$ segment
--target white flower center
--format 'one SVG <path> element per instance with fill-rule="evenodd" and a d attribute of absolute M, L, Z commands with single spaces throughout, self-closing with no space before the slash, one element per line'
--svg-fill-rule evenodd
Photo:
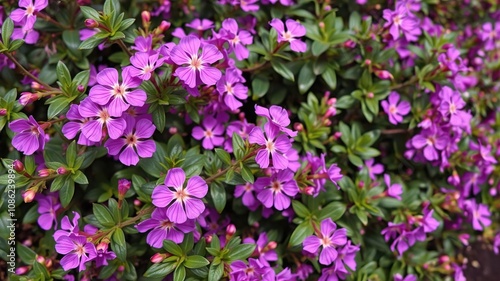
<path fill-rule="evenodd" d="M 199 70 L 203 69 L 203 62 L 201 58 L 200 57 L 199 59 L 197 54 L 195 54 L 191 56 L 191 60 L 189 62 L 189 67 L 190 67 L 195 70 Z"/>

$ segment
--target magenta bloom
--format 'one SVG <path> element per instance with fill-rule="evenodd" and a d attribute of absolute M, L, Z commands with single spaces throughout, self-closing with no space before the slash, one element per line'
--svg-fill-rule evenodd
<path fill-rule="evenodd" d="M 431 128 L 422 130 L 420 134 L 416 135 L 412 138 L 411 142 L 414 148 L 419 149 L 423 149 L 424 157 L 429 161 L 439 160 L 439 155 L 437 150 L 443 150 L 446 146 L 449 140 L 447 136 L 443 133 L 438 131 L 433 125 Z"/>
<path fill-rule="evenodd" d="M 19 0 L 19 6 L 22 8 L 15 9 L 10 15 L 11 20 L 24 26 L 28 29 L 31 29 L 34 25 L 36 21 L 36 13 L 42 10 L 48 6 L 48 0 L 35 0 L 33 4 L 33 0 Z"/>
<path fill-rule="evenodd" d="M 40 227 L 45 230 L 50 230 L 53 226 L 57 227 L 57 217 L 56 213 L 61 207 L 60 203 L 58 202 L 58 198 L 57 194 L 51 194 L 47 195 L 39 194 L 36 196 L 36 200 L 38 203 L 38 212 L 40 215 L 37 220 Z"/>
<path fill-rule="evenodd" d="M 130 71 L 132 67 L 125 67 L 122 72 L 122 81 L 120 84 L 119 80 L 118 71 L 113 68 L 107 68 L 98 73 L 96 78 L 98 85 L 93 86 L 90 90 L 89 97 L 94 103 L 101 105 L 108 105 L 110 115 L 114 117 L 120 117 L 122 113 L 128 109 L 130 105 L 140 107 L 144 105 L 146 100 L 146 93 L 141 89 L 137 89 L 130 91 L 131 88 L 136 88 L 141 84 L 141 80 L 132 76 Z"/>
<path fill-rule="evenodd" d="M 269 122 L 264 125 L 264 130 L 266 134 L 267 138 L 265 137 L 261 127 L 254 127 L 250 133 L 249 138 L 249 142 L 253 144 L 255 143 L 264 146 L 264 148 L 258 151 L 255 160 L 261 168 L 265 168 L 269 167 L 271 157 L 272 162 L 272 166 L 276 169 L 282 170 L 288 168 L 288 160 L 285 155 L 292 147 L 290 140 L 285 134 L 279 134 L 279 129 Z"/>
<path fill-rule="evenodd" d="M 247 99 L 248 88 L 243 85 L 240 81 L 239 77 L 232 71 L 227 71 L 225 75 L 217 82 L 217 91 L 224 97 L 224 101 L 227 106 L 233 111 L 239 108 L 243 105 L 239 100 L 243 100 Z"/>
<path fill-rule="evenodd" d="M 391 185 L 391 180 L 389 175 L 388 174 L 384 174 L 384 180 L 386 185 L 388 189 L 387 192 L 388 195 L 399 200 L 402 200 L 401 195 L 403 192 L 401 184 L 396 183 L 392 184 Z"/>
<path fill-rule="evenodd" d="M 39 37 L 39 33 L 31 27 L 31 28 L 27 25 L 23 25 L 25 26 L 14 28 L 11 38 L 13 40 L 22 39 L 24 40 L 26 44 L 34 44 L 38 42 Z"/>
<path fill-rule="evenodd" d="M 156 149 L 156 145 L 154 141 L 150 139 L 155 131 L 156 128 L 150 120 L 146 119 L 141 119 L 137 121 L 133 118 L 127 118 L 127 126 L 122 137 L 115 139 L 108 139 L 104 146 L 107 148 L 110 155 L 119 155 L 119 159 L 123 164 L 128 166 L 135 165 L 139 162 L 139 157 L 144 158 L 148 158 L 152 156 Z"/>
<path fill-rule="evenodd" d="M 15 133 L 16 133 L 12 140 L 12 145 L 19 151 L 26 155 L 30 155 L 39 149 L 43 150 L 45 145 L 45 133 L 43 129 L 39 126 L 37 122 L 33 117 L 34 116 L 29 116 L 28 120 L 24 119 L 20 119 L 12 121 L 9 125 L 9 128 Z"/>
<path fill-rule="evenodd" d="M 278 255 L 274 249 L 276 246 L 276 242 L 272 241 L 270 243 L 266 232 L 261 232 L 257 241 L 250 237 L 244 239 L 242 243 L 249 244 L 255 244 L 256 246 L 254 253 L 258 254 L 258 259 L 263 265 L 270 266 L 269 261 L 278 261 Z"/>
<path fill-rule="evenodd" d="M 73 216 L 74 216 L 71 222 L 70 221 L 68 216 L 64 216 L 62 220 L 61 221 L 61 229 L 56 231 L 53 235 L 55 241 L 56 241 L 62 236 L 68 236 L 72 234 L 78 234 L 79 230 L 78 222 L 80 218 L 80 214 L 74 211 L 73 212 Z"/>
<path fill-rule="evenodd" d="M 500 24 L 496 23 L 494 28 L 491 22 L 488 22 L 483 24 L 482 29 L 479 34 L 481 39 L 484 43 L 484 48 L 486 51 L 490 51 L 494 49 L 498 43 L 498 39 L 500 35 Z"/>
<path fill-rule="evenodd" d="M 297 52 L 306 52 L 307 48 L 307 44 L 295 37 L 301 37 L 305 35 L 306 31 L 305 27 L 295 20 L 289 19 L 286 21 L 286 25 L 287 31 L 285 31 L 285 27 L 283 23 L 280 19 L 273 19 L 269 24 L 277 31 L 278 35 L 278 43 L 285 42 L 289 42 L 291 50 Z"/>
<path fill-rule="evenodd" d="M 85 263 L 95 258 L 97 254 L 94 244 L 87 242 L 87 238 L 84 236 L 80 236 L 72 234 L 68 236 L 61 236 L 56 242 L 55 248 L 58 253 L 65 255 L 60 261 L 61 265 L 65 271 L 78 267 L 79 271 L 85 270 Z"/>
<path fill-rule="evenodd" d="M 112 251 L 108 251 L 108 246 L 109 244 L 102 243 L 96 246 L 96 255 L 95 259 L 96 267 L 108 266 L 108 260 L 113 260 L 116 258 L 116 254 Z"/>
<path fill-rule="evenodd" d="M 242 60 L 249 57 L 249 50 L 243 46 L 248 45 L 253 43 L 253 38 L 250 32 L 244 30 L 238 31 L 238 22 L 234 19 L 230 18 L 222 21 L 222 27 L 225 32 L 223 33 L 224 38 L 228 41 L 232 51 L 234 51 L 235 55 L 238 60 Z"/>
<path fill-rule="evenodd" d="M 134 54 L 130 59 L 130 61 L 133 67 L 128 67 L 130 76 L 139 78 L 142 80 L 150 80 L 151 76 L 155 69 L 159 67 L 163 64 L 164 60 L 163 58 L 159 58 L 159 53 L 153 54 L 139 52 Z"/>
<path fill-rule="evenodd" d="M 265 207 L 270 208 L 274 206 L 277 210 L 283 210 L 289 207 L 291 202 L 291 197 L 293 198 L 299 191 L 297 183 L 293 178 L 295 174 L 288 169 L 285 169 L 273 174 L 271 177 L 263 177 L 259 178 L 255 181 L 254 186 L 257 192 L 257 198 Z"/>
<path fill-rule="evenodd" d="M 235 188 L 234 192 L 234 196 L 237 198 L 242 197 L 242 202 L 244 206 L 248 207 L 251 211 L 255 211 L 258 207 L 260 204 L 258 200 L 256 199 L 255 194 L 256 189 L 255 191 L 254 185 L 248 182 L 244 184 L 246 185 L 237 185 Z"/>
<path fill-rule="evenodd" d="M 489 210 L 487 205 L 479 203 L 478 203 L 473 199 L 472 199 L 465 202 L 465 207 L 469 213 L 469 217 L 472 221 L 472 225 L 474 230 L 482 231 L 487 226 L 491 225 L 491 214 Z"/>
<path fill-rule="evenodd" d="M 217 146 L 218 147 L 222 145 L 225 139 L 221 136 L 224 134 L 224 127 L 222 123 L 217 121 L 216 119 L 211 116 L 206 116 L 202 121 L 202 126 L 204 127 L 198 126 L 194 127 L 192 133 L 193 138 L 199 140 L 203 139 L 202 144 L 203 148 L 208 149 L 212 149 Z"/>
<path fill-rule="evenodd" d="M 433 214 L 434 210 L 429 210 L 428 206 L 426 206 L 423 210 L 423 217 L 421 222 L 422 224 L 423 229 L 425 233 L 429 233 L 435 231 L 439 226 L 439 221 L 434 218 L 433 219 Z"/>
<path fill-rule="evenodd" d="M 459 126 L 467 123 L 469 119 L 465 111 L 461 110 L 465 107 L 466 103 L 462 98 L 459 92 L 453 90 L 446 86 L 440 91 L 440 95 L 442 99 L 439 109 L 444 118 L 449 117 L 450 124 L 455 126 Z"/>
<path fill-rule="evenodd" d="M 64 124 L 62 128 L 62 132 L 66 138 L 70 140 L 75 138 L 77 134 L 81 132 L 83 125 L 92 119 L 82 117 L 79 112 L 78 105 L 71 104 L 69 109 L 65 117 L 70 121 Z M 77 143 L 81 145 L 87 146 L 91 146 L 95 144 L 95 142 L 90 141 L 82 132 L 78 139 Z"/>
<path fill-rule="evenodd" d="M 286 128 L 290 123 L 290 121 L 287 110 L 279 106 L 273 105 L 268 109 L 257 105 L 255 105 L 255 113 L 259 116 L 263 116 L 267 118 L 273 125 L 279 128 L 279 130 L 287 134 L 291 137 L 295 137 L 297 134 L 297 132 Z"/>
<path fill-rule="evenodd" d="M 179 79 L 183 81 L 191 88 L 193 88 L 203 83 L 207 85 L 215 85 L 221 76 L 221 72 L 216 68 L 209 65 L 212 64 L 223 58 L 222 54 L 213 44 L 206 44 L 201 47 L 201 55 L 200 52 L 201 40 L 194 36 L 190 35 L 182 38 L 177 46 L 173 47 L 170 53 L 170 57 L 173 62 L 180 66 L 176 69 L 175 74 Z"/>
<path fill-rule="evenodd" d="M 412 274 L 410 274 L 403 278 L 403 276 L 402 275 L 398 273 L 393 276 L 394 277 L 394 281 L 417 281 L 417 276 L 416 276 Z"/>
<path fill-rule="evenodd" d="M 205 205 L 201 199 L 208 193 L 208 186 L 204 180 L 198 176 L 194 176 L 188 180 L 186 187 L 184 187 L 186 176 L 184 171 L 180 168 L 173 168 L 168 171 L 163 185 L 159 185 L 153 190 L 152 197 L 152 203 L 159 208 L 167 207 L 166 214 L 169 220 L 175 223 L 181 224 L 187 221 L 187 219 L 196 219 L 205 209 Z"/>
<path fill-rule="evenodd" d="M 365 161 L 366 168 L 368 172 L 369 177 L 373 180 L 375 180 L 376 179 L 376 175 L 380 174 L 384 172 L 384 166 L 381 164 L 374 164 L 374 160 L 373 158 Z"/>
<path fill-rule="evenodd" d="M 87 139 L 93 142 L 100 142 L 103 137 L 103 128 L 105 128 L 110 138 L 115 139 L 119 138 L 123 133 L 126 128 L 126 121 L 122 118 L 115 118 L 110 114 L 108 106 L 100 106 L 91 101 L 89 98 L 85 98 L 80 104 L 78 108 L 80 115 L 84 118 L 92 118 L 92 120 L 87 122 L 83 124 L 82 128 L 82 132 Z"/>
<path fill-rule="evenodd" d="M 164 240 L 170 240 L 178 244 L 182 242 L 184 238 L 184 234 L 191 232 L 195 230 L 195 225 L 194 220 L 187 220 L 183 223 L 175 223 L 170 220 L 167 215 L 167 208 L 156 208 L 151 215 L 151 218 L 147 219 L 135 226 L 137 230 L 142 233 L 152 229 L 152 231 L 147 235 L 146 242 L 151 246 L 155 248 L 161 248 Z"/>
<path fill-rule="evenodd" d="M 394 11 L 387 9 L 383 11 L 383 17 L 387 22 L 383 27 L 390 27 L 389 31 L 394 40 L 397 40 L 400 36 L 400 32 L 403 33 L 407 41 L 416 41 L 421 32 L 418 19 L 414 15 L 410 13 L 404 5 L 398 5 Z"/>
<path fill-rule="evenodd" d="M 336 224 L 330 219 L 332 218 L 327 218 L 321 222 L 320 229 L 321 232 L 319 236 L 312 235 L 306 238 L 303 243 L 303 250 L 312 254 L 316 255 L 320 247 L 322 247 L 319 258 L 319 263 L 326 265 L 330 265 L 338 257 L 338 253 L 337 248 L 346 244 L 347 242 L 346 229 L 336 229 Z"/>
<path fill-rule="evenodd" d="M 407 101 L 403 101 L 399 102 L 400 98 L 399 94 L 395 92 L 391 92 L 388 98 L 388 101 L 385 100 L 381 102 L 382 107 L 387 115 L 388 113 L 390 123 L 396 125 L 403 121 L 403 116 L 409 113 L 411 109 L 411 104 Z"/>
<path fill-rule="evenodd" d="M 214 25 L 213 21 L 206 19 L 195 19 L 190 23 L 186 24 L 186 26 L 199 31 L 202 31 L 210 29 L 214 27 Z"/>

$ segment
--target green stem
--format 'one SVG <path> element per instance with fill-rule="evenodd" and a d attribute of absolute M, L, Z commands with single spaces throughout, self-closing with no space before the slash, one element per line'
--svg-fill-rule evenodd
<path fill-rule="evenodd" d="M 133 56 L 133 55 L 121 39 L 117 39 L 119 40 L 116 40 L 117 44 L 121 47 L 124 52 L 128 54 L 129 57 Z"/>
<path fill-rule="evenodd" d="M 239 160 L 238 160 L 235 162 L 230 166 L 205 179 L 208 185 L 209 184 L 219 177 L 223 175 L 229 171 L 231 169 L 238 166 L 240 163 L 245 161 L 256 154 L 258 150 L 256 149 L 254 150 L 250 150 L 250 151 L 246 156 Z"/>
<path fill-rule="evenodd" d="M 32 74 L 22 66 L 12 54 L 5 52 L 4 54 L 10 59 L 23 74 L 29 77 L 35 81 L 39 84 L 43 86 L 45 89 L 53 91 L 57 91 L 60 92 L 60 90 L 52 87 L 44 82 L 42 81 L 37 77 Z"/>

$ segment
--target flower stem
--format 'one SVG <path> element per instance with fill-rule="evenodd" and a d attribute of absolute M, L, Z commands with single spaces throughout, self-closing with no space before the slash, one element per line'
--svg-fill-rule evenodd
<path fill-rule="evenodd" d="M 22 73 L 23 74 L 29 77 L 35 81 L 39 84 L 43 86 L 45 89 L 53 91 L 57 91 L 60 92 L 60 90 L 52 87 L 44 82 L 42 81 L 37 77 L 32 74 L 21 65 L 13 55 L 7 52 L 3 53 L 11 60 Z"/>
<path fill-rule="evenodd" d="M 116 43 L 121 47 L 124 52 L 128 54 L 129 57 L 133 56 L 133 55 L 121 39 L 117 39 L 119 40 L 116 40 Z"/>

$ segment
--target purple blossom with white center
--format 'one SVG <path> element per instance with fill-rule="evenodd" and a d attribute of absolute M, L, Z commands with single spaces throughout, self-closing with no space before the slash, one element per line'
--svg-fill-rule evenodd
<path fill-rule="evenodd" d="M 184 238 L 184 234 L 191 232 L 195 230 L 195 225 L 194 220 L 187 220 L 183 223 L 177 223 L 173 222 L 169 219 L 167 215 L 167 208 L 156 208 L 152 213 L 150 218 L 143 221 L 136 225 L 136 229 L 142 233 L 152 230 L 147 234 L 146 242 L 151 246 L 155 248 L 161 248 L 164 240 L 170 240 L 178 244 L 182 242 Z"/>
<path fill-rule="evenodd" d="M 450 124 L 454 126 L 462 126 L 467 123 L 468 119 L 465 112 L 461 110 L 465 107 L 466 103 L 462 98 L 459 92 L 453 90 L 446 86 L 440 90 L 441 103 L 439 107 L 439 111 L 445 118 L 449 118 Z"/>
<path fill-rule="evenodd" d="M 418 18 L 414 17 L 403 5 L 399 5 L 394 11 L 387 9 L 383 11 L 383 18 L 387 21 L 384 25 L 384 29 L 389 27 L 389 31 L 394 40 L 397 40 L 400 36 L 400 32 L 402 32 L 408 42 L 417 41 L 418 37 L 421 33 L 420 27 L 419 23 Z"/>
<path fill-rule="evenodd" d="M 152 44 L 152 36 L 150 35 L 147 37 L 139 36 L 135 38 L 134 43 L 134 45 L 130 48 L 132 49 L 142 53 L 152 54 L 153 49 Z"/>
<path fill-rule="evenodd" d="M 500 24 L 496 23 L 494 27 L 493 26 L 491 22 L 488 22 L 483 24 L 482 29 L 479 34 L 480 38 L 484 43 L 484 50 L 489 51 L 493 50 L 497 47 L 498 43 L 498 39 L 500 35 Z"/>
<path fill-rule="evenodd" d="M 271 276 L 265 276 L 271 272 L 274 273 L 273 269 L 267 266 L 262 264 L 258 259 L 248 258 L 248 265 L 243 262 L 244 261 L 238 260 L 233 262 L 230 266 L 231 267 L 230 280 L 233 281 L 245 280 L 252 281 L 262 280 L 269 281 L 274 280 L 274 278 L 268 278 Z"/>
<path fill-rule="evenodd" d="M 12 40 L 22 39 L 24 40 L 26 44 L 34 44 L 38 42 L 39 37 L 39 33 L 31 27 L 27 25 L 22 25 L 24 26 L 14 28 L 11 37 Z"/>
<path fill-rule="evenodd" d="M 152 203 L 156 206 L 162 208 L 167 207 L 166 214 L 169 220 L 175 223 L 181 224 L 185 222 L 189 219 L 196 219 L 205 209 L 205 205 L 201 199 L 208 193 L 208 184 L 199 176 L 191 177 L 188 181 L 186 187 L 184 187 L 186 176 L 182 168 L 173 168 L 168 171 L 163 185 L 159 185 L 153 190 L 152 197 Z"/>
<path fill-rule="evenodd" d="M 399 200 L 402 200 L 401 195 L 403 192 L 402 185 L 397 183 L 391 184 L 391 179 L 389 175 L 388 174 L 384 174 L 384 180 L 387 187 L 387 194 L 391 197 L 395 198 Z"/>
<path fill-rule="evenodd" d="M 253 184 L 248 182 L 243 185 L 238 185 L 235 187 L 234 196 L 237 198 L 242 197 L 242 202 L 244 206 L 245 206 L 250 209 L 248 210 L 254 211 L 260 206 L 260 202 L 256 199 L 255 195 L 255 191 L 256 191 Z"/>
<path fill-rule="evenodd" d="M 141 119 L 137 121 L 133 118 L 129 117 L 126 122 L 127 128 L 125 129 L 122 137 L 115 139 L 108 139 L 104 146 L 107 148 L 110 155 L 119 155 L 120 162 L 127 166 L 135 166 L 139 161 L 139 157 L 144 158 L 151 158 L 156 149 L 156 144 L 151 138 L 156 128 L 150 120 L 146 119 Z"/>
<path fill-rule="evenodd" d="M 114 117 L 118 117 L 132 105 L 140 107 L 144 105 L 146 100 L 146 93 L 141 89 L 129 90 L 137 87 L 141 84 L 141 80 L 131 75 L 131 67 L 125 67 L 122 72 L 122 82 L 119 82 L 118 70 L 111 68 L 106 68 L 97 74 L 96 79 L 98 84 L 92 87 L 89 92 L 89 98 L 95 103 L 103 106 L 107 105 L 109 110 L 109 114 Z"/>
<path fill-rule="evenodd" d="M 18 119 L 13 121 L 9 123 L 9 127 L 15 134 L 12 140 L 12 145 L 19 151 L 26 155 L 31 155 L 38 150 L 43 150 L 45 146 L 46 136 L 43 128 L 36 121 L 33 116 L 29 116 L 28 120 L 24 119 Z"/>
<path fill-rule="evenodd" d="M 245 238 L 242 243 L 249 244 L 255 244 L 256 246 L 253 256 L 258 255 L 258 259 L 263 265 L 270 266 L 269 262 L 276 261 L 278 260 L 278 256 L 275 250 L 276 244 L 274 241 L 270 242 L 266 233 L 261 232 L 257 241 L 250 237 Z"/>
<path fill-rule="evenodd" d="M 478 203 L 473 199 L 464 202 L 464 206 L 468 213 L 469 220 L 472 220 L 472 225 L 474 230 L 482 231 L 486 227 L 492 224 L 491 218 L 491 214 L 489 210 L 487 205 Z"/>
<path fill-rule="evenodd" d="M 400 95 L 395 92 L 391 92 L 388 98 L 388 101 L 385 100 L 381 102 L 382 107 L 387 115 L 388 113 L 390 123 L 396 125 L 403 121 L 403 116 L 407 115 L 411 109 L 411 104 L 407 101 L 400 101 Z"/>
<path fill-rule="evenodd" d="M 347 241 L 347 242 L 342 248 L 338 249 L 338 254 L 337 258 L 334 263 L 334 267 L 336 272 L 343 273 L 347 275 L 348 273 L 346 266 L 350 269 L 354 271 L 356 270 L 357 265 L 355 260 L 357 252 L 361 249 L 359 245 L 352 245 L 350 240 Z"/>
<path fill-rule="evenodd" d="M 56 231 L 53 235 L 55 241 L 56 241 L 62 236 L 68 236 L 72 234 L 77 234 L 79 233 L 79 229 L 78 222 L 80 218 L 80 214 L 76 212 L 73 211 L 73 218 L 71 222 L 70 221 L 68 216 L 64 216 L 62 220 L 61 221 L 61 229 Z"/>
<path fill-rule="evenodd" d="M 208 149 L 212 149 L 215 147 L 220 147 L 224 143 L 224 139 L 223 135 L 224 133 L 224 128 L 223 124 L 216 119 L 211 116 L 206 116 L 202 121 L 202 126 L 197 126 L 193 128 L 192 133 L 193 138 L 198 140 L 202 140 L 202 144 L 203 148 Z"/>
<path fill-rule="evenodd" d="M 62 132 L 67 139 L 71 140 L 75 138 L 78 133 L 80 133 L 77 143 L 81 145 L 87 146 L 91 146 L 97 144 L 89 140 L 81 131 L 84 124 L 93 119 L 85 118 L 81 116 L 79 112 L 78 105 L 71 104 L 69 109 L 65 117 L 70 121 L 64 124 L 62 128 Z"/>
<path fill-rule="evenodd" d="M 441 53 L 438 57 L 438 60 L 441 64 L 452 72 L 452 75 L 456 75 L 459 71 L 463 71 L 467 70 L 466 66 L 464 65 L 462 60 L 460 56 L 460 51 L 458 51 L 454 46 L 450 46 L 445 53 Z"/>
<path fill-rule="evenodd" d="M 279 106 L 273 105 L 269 109 L 256 105 L 255 106 L 255 111 L 256 115 L 266 117 L 269 122 L 274 126 L 278 127 L 280 131 L 281 131 L 287 134 L 291 137 L 295 137 L 297 134 L 297 132 L 290 129 L 286 128 L 290 123 L 290 119 L 287 110 Z"/>
<path fill-rule="evenodd" d="M 216 83 L 217 90 L 224 99 L 225 104 L 229 107 L 229 109 L 233 111 L 239 109 L 243 104 L 239 101 L 247 99 L 248 88 L 241 83 L 239 77 L 235 75 L 234 71 L 229 71 Z"/>
<path fill-rule="evenodd" d="M 130 59 L 132 66 L 127 67 L 130 76 L 139 78 L 142 80 L 149 80 L 152 74 L 155 70 L 163 64 L 164 60 L 163 58 L 159 58 L 159 53 L 152 54 L 140 52 L 136 52 Z"/>
<path fill-rule="evenodd" d="M 94 244 L 87 242 L 87 238 L 84 236 L 79 236 L 72 234 L 68 236 L 62 236 L 57 239 L 55 247 L 56 251 L 60 254 L 65 255 L 60 261 L 61 265 L 65 271 L 75 268 L 78 268 L 79 272 L 85 270 L 85 263 L 95 258 L 97 254 Z"/>
<path fill-rule="evenodd" d="M 370 179 L 374 180 L 376 179 L 376 175 L 381 174 L 384 172 L 384 166 L 381 164 L 375 164 L 375 160 L 372 158 L 373 159 L 366 160 L 365 163 L 368 174 L 370 178 Z"/>
<path fill-rule="evenodd" d="M 309 236 L 304 239 L 303 244 L 303 250 L 312 254 L 317 255 L 320 250 L 319 259 L 319 263 L 325 265 L 329 265 L 333 263 L 338 257 L 338 253 L 337 248 L 341 247 L 347 243 L 347 231 L 343 228 L 338 230 L 335 223 L 330 218 L 326 218 L 321 222 L 320 227 L 320 233 L 316 234 L 319 236 L 313 235 Z"/>
<path fill-rule="evenodd" d="M 57 211 L 61 208 L 61 204 L 58 201 L 58 197 L 56 193 L 50 193 L 52 194 L 45 195 L 41 194 L 37 194 L 35 198 L 38 203 L 38 208 L 37 210 L 40 215 L 37 220 L 40 227 L 45 230 L 49 230 L 53 228 L 51 227 L 57 228 Z"/>
<path fill-rule="evenodd" d="M 428 129 L 421 130 L 421 133 L 416 135 L 411 139 L 411 143 L 415 149 L 423 149 L 424 157 L 429 161 L 439 160 L 438 150 L 443 150 L 447 146 L 449 139 L 447 135 L 434 126 L 432 126 Z"/>
<path fill-rule="evenodd" d="M 261 127 L 254 127 L 250 133 L 249 137 L 249 141 L 252 145 L 255 143 L 266 147 L 259 150 L 256 155 L 255 160 L 261 168 L 265 168 L 269 167 L 271 157 L 273 168 L 282 170 L 288 168 L 288 159 L 284 155 L 292 146 L 289 138 L 283 134 L 279 134 L 279 129 L 269 122 L 264 125 L 264 130 L 267 137 L 265 137 Z"/>
<path fill-rule="evenodd" d="M 285 26 L 283 22 L 279 19 L 273 19 L 269 24 L 277 31 L 278 35 L 277 39 L 278 43 L 285 42 L 290 42 L 290 50 L 297 52 L 306 52 L 307 48 L 307 44 L 296 37 L 303 37 L 306 33 L 306 28 L 298 22 L 289 18 L 286 22 L 287 31 L 285 31 Z"/>
<path fill-rule="evenodd" d="M 100 142 L 103 137 L 103 128 L 106 128 L 107 133 L 111 139 L 116 139 L 122 136 L 123 133 L 126 128 L 126 121 L 122 118 L 118 118 L 114 117 L 110 114 L 108 106 L 102 106 L 94 103 L 90 98 L 87 98 L 82 101 L 78 107 L 79 114 L 84 118 L 90 118 L 91 120 L 83 124 L 81 131 L 87 139 L 93 142 Z"/>
<path fill-rule="evenodd" d="M 33 0 L 19 0 L 19 5 L 21 8 L 16 9 L 10 13 L 10 17 L 13 22 L 20 24 L 27 27 L 27 29 L 31 29 L 34 25 L 36 21 L 36 13 L 42 10 L 48 6 L 48 0 L 35 0 L 33 3 Z"/>
<path fill-rule="evenodd" d="M 206 19 L 195 19 L 190 23 L 186 24 L 186 26 L 199 31 L 202 31 L 210 29 L 214 27 L 214 22 L 210 20 Z"/>
<path fill-rule="evenodd" d="M 170 57 L 173 62 L 179 66 L 175 72 L 176 76 L 191 88 L 193 88 L 203 83 L 207 85 L 215 85 L 217 81 L 221 78 L 221 72 L 216 68 L 209 65 L 212 64 L 223 58 L 222 54 L 213 44 L 206 44 L 201 47 L 201 55 L 200 52 L 201 40 L 194 36 L 190 35 L 181 39 L 178 45 L 172 48 L 170 52 Z"/>
<path fill-rule="evenodd" d="M 395 281 L 417 281 L 417 276 L 410 274 L 406 276 L 403 278 L 404 277 L 400 274 L 398 273 L 393 276 L 394 280 Z"/>
<path fill-rule="evenodd" d="M 253 38 L 249 31 L 241 30 L 239 31 L 237 20 L 230 18 L 222 22 L 223 33 L 223 37 L 227 40 L 230 46 L 230 50 L 234 52 L 237 59 L 241 60 L 245 59 L 249 57 L 249 50 L 243 45 L 248 45 L 253 43 Z"/>
<path fill-rule="evenodd" d="M 263 177 L 259 178 L 255 181 L 254 186 L 257 192 L 257 198 L 265 207 L 270 208 L 274 206 L 277 210 L 284 210 L 290 206 L 291 200 L 299 191 L 297 183 L 294 179 L 294 173 L 288 169 L 284 169 L 274 173 L 269 177 Z"/>

